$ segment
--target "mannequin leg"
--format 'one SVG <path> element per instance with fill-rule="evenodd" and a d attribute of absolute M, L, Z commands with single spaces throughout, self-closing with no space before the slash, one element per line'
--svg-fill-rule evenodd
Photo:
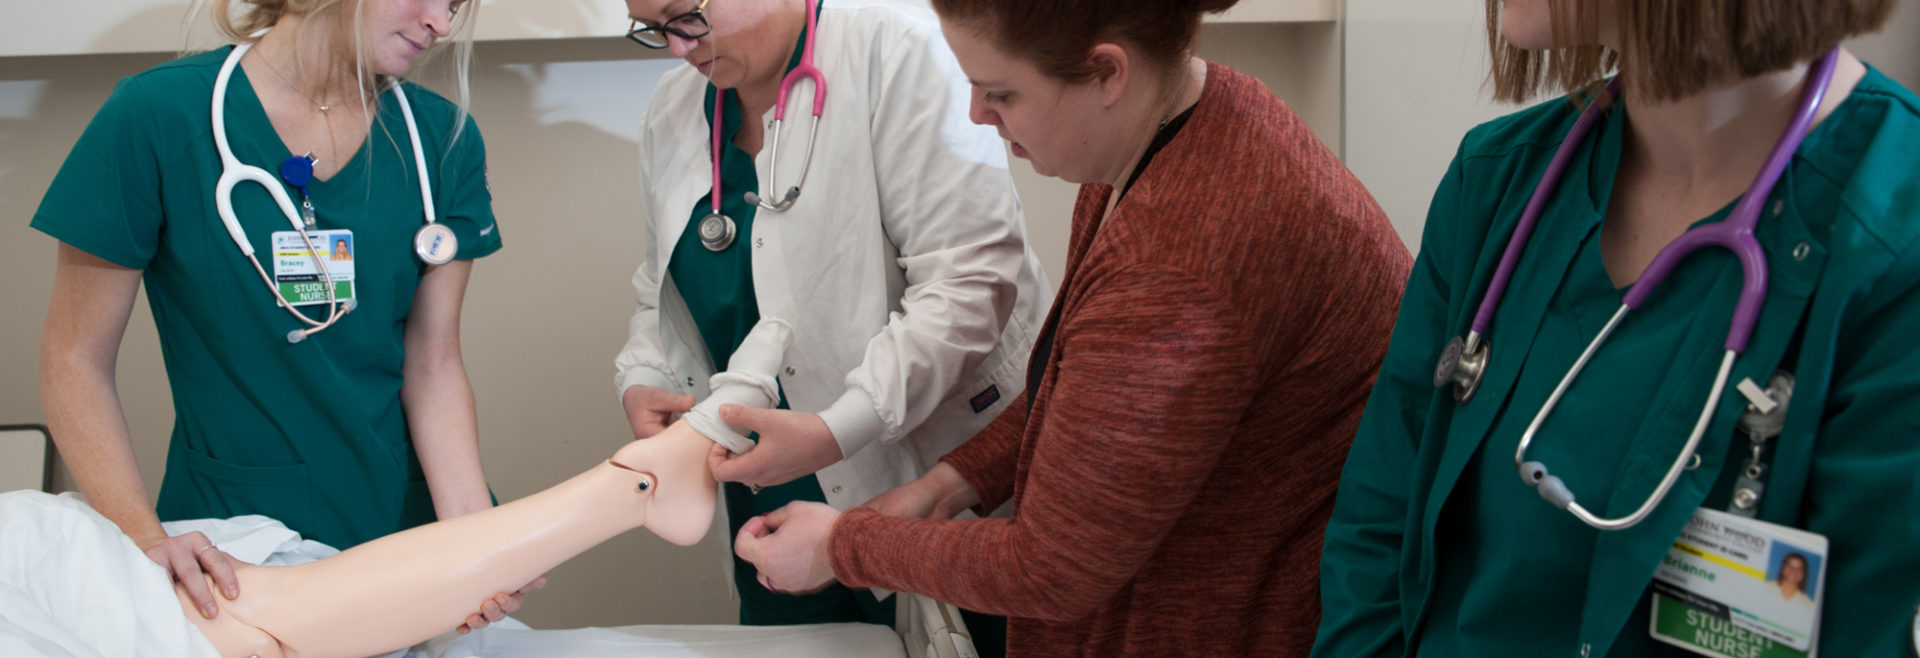
<path fill-rule="evenodd" d="M 216 597 L 222 612 L 212 622 L 199 616 L 176 584 L 183 610 L 223 656 L 368 656 L 407 647 L 457 626 L 485 599 L 520 586 L 586 549 L 633 528 L 646 527 L 673 544 L 692 545 L 704 536 L 714 514 L 718 490 L 705 461 L 714 441 L 683 419 L 656 436 L 624 445 L 612 458 L 556 486 L 496 508 L 407 530 L 357 546 L 333 557 L 293 567 L 239 567 L 242 597 L 231 601 Z M 730 362 L 737 370 L 715 377 L 715 399 L 768 408 L 777 402 L 777 388 L 769 399 L 763 387 L 780 365 L 792 330 L 775 318 L 758 324 L 741 349 L 751 356 Z M 754 389 L 751 396 L 732 393 L 742 387 Z M 722 382 L 723 375 L 738 373 L 738 381 Z"/>
<path fill-rule="evenodd" d="M 208 622 L 183 601 L 183 609 L 224 656 L 367 656 L 411 645 L 459 625 L 483 599 L 520 586 L 586 549 L 628 530 L 662 521 L 663 538 L 683 545 L 697 542 L 705 533 L 715 508 L 716 486 L 704 462 L 711 443 L 681 421 L 651 440 L 628 443 L 610 460 L 556 486 L 502 506 L 383 537 L 322 560 L 292 567 L 241 566 L 236 572 L 243 594 L 238 600 L 217 599 L 223 610 Z M 261 638 L 277 641 L 280 653 L 263 646 Z"/>

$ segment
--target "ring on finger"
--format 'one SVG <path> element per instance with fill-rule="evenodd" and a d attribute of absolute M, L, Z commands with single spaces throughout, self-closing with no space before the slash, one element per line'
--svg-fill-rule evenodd
<path fill-rule="evenodd" d="M 194 551 L 195 556 L 200 554 L 207 550 L 212 549 L 217 547 L 214 544 L 210 543 Z"/>

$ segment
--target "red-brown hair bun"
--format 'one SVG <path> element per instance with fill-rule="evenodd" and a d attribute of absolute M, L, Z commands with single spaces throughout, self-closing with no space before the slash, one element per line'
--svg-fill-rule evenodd
<path fill-rule="evenodd" d="M 965 25 L 985 35 L 1003 52 L 1035 64 L 1044 74 L 1074 82 L 1085 82 L 1101 72 L 1087 57 L 1096 43 L 1117 42 L 1135 49 L 1154 65 L 1173 68 L 1191 54 L 1202 16 L 1232 8 L 1239 0 L 932 0 L 932 5 L 945 21 Z"/>

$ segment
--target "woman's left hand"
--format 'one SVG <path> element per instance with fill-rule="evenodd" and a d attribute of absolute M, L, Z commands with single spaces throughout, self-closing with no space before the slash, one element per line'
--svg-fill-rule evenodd
<path fill-rule="evenodd" d="M 816 592 L 835 582 L 829 550 L 832 527 L 842 514 L 828 505 L 811 502 L 794 502 L 768 514 L 750 519 L 742 528 L 735 541 L 735 552 L 742 559 L 754 565 L 758 571 L 760 583 L 771 591 L 784 594 L 806 594 Z"/>
<path fill-rule="evenodd" d="M 510 594 L 503 592 L 484 602 L 479 612 L 468 617 L 465 623 L 458 627 L 458 633 L 465 634 L 477 631 L 485 628 L 492 623 L 500 621 L 520 608 L 527 593 L 544 587 L 548 578 L 543 574 L 521 589 Z"/>
<path fill-rule="evenodd" d="M 719 409 L 721 421 L 759 435 L 756 445 L 746 453 L 734 455 L 722 449 L 716 450 L 709 460 L 710 469 L 715 479 L 722 482 L 737 482 L 756 487 L 768 487 L 785 483 L 816 472 L 841 460 L 841 449 L 828 426 L 818 415 L 781 409 L 761 409 L 726 403 Z"/>

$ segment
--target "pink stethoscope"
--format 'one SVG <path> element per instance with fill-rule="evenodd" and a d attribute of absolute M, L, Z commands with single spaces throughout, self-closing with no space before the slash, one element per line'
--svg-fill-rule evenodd
<path fill-rule="evenodd" d="M 818 5 L 809 7 L 806 13 L 806 36 L 800 61 L 784 78 L 778 92 L 772 134 L 772 157 L 769 170 L 769 188 L 779 189 L 774 179 L 778 170 L 780 140 L 786 108 L 793 85 L 803 78 L 814 82 L 812 120 L 809 130 L 809 138 L 798 182 L 787 190 L 778 201 L 769 202 L 754 191 L 744 193 L 745 200 L 767 210 L 784 211 L 791 207 L 799 195 L 808 173 L 827 92 L 827 84 L 821 71 L 814 63 L 814 48 L 818 36 L 817 23 Z M 735 222 L 722 212 L 721 180 L 722 130 L 726 89 L 716 94 L 712 127 L 712 154 L 713 188 L 711 196 L 711 212 L 697 225 L 701 244 L 711 251 L 723 251 L 733 243 L 736 236 Z"/>
<path fill-rule="evenodd" d="M 1764 251 L 1754 236 L 1760 211 L 1811 125 L 1836 70 L 1840 49 L 1836 46 L 1815 63 L 1798 109 L 1757 177 L 1725 220 L 1687 231 L 1660 252 L 1625 296 L 1622 306 L 1577 359 L 1528 426 L 1520 440 L 1513 460 L 1524 482 L 1555 506 L 1568 511 L 1584 523 L 1601 530 L 1621 530 L 1638 524 L 1664 498 L 1690 460 L 1697 460 L 1695 452 L 1726 386 L 1734 358 L 1744 350 L 1756 324 L 1768 283 Z M 1643 303 L 1680 261 L 1702 248 L 1721 247 L 1733 252 L 1743 266 L 1744 284 L 1725 343 L 1725 352 L 1714 385 L 1684 447 L 1652 494 L 1633 512 L 1618 519 L 1599 518 L 1576 502 L 1568 486 L 1538 461 L 1526 461 L 1526 452 L 1541 425 L 1599 347 L 1617 327 L 1629 311 Z M 1449 340 L 1433 373 L 1435 387 L 1452 387 L 1453 398 L 1463 404 L 1473 396 L 1487 367 L 1490 345 L 1483 339 L 1526 242 L 1569 159 L 1603 111 L 1599 102 L 1589 104 L 1557 151 L 1531 197 L 1505 251 L 1467 335 Z M 1618 96 L 1618 79 L 1608 85 L 1608 94 Z"/>

